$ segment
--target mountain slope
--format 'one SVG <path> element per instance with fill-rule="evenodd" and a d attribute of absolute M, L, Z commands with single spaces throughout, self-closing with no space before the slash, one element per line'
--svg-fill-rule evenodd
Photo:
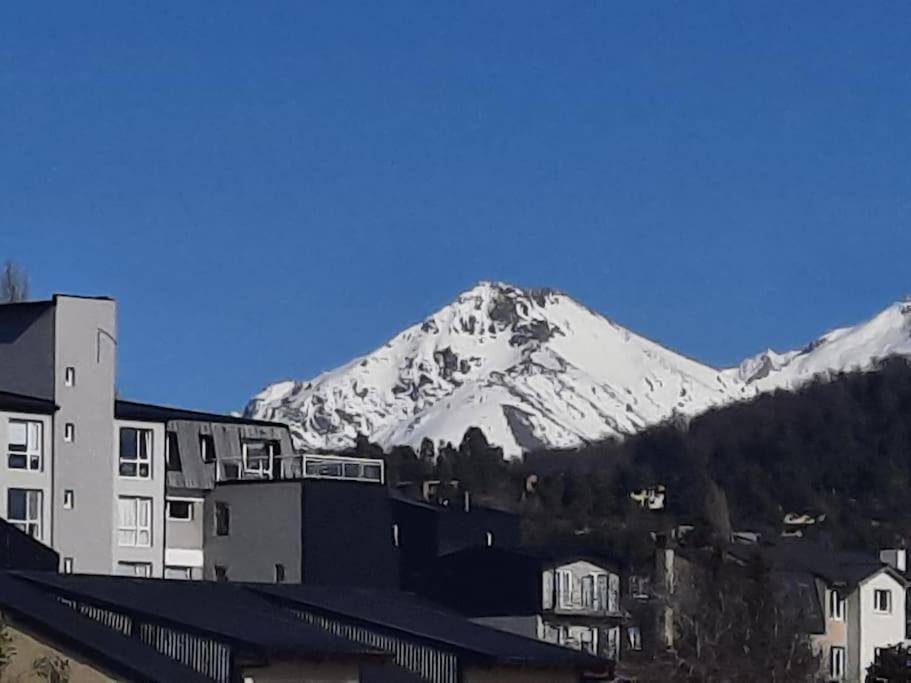
<path fill-rule="evenodd" d="M 560 293 L 549 290 L 524 290 L 498 283 L 481 283 L 419 324 L 405 330 L 378 350 L 306 382 L 282 382 L 266 388 L 247 405 L 246 415 L 289 422 L 298 445 L 307 448 L 343 448 L 351 445 L 358 432 L 383 445 L 406 444 L 417 446 L 424 437 L 458 443 L 468 426 L 478 426 L 511 457 L 538 446 L 563 447 L 611 435 L 632 433 L 677 411 L 688 415 L 751 393 L 742 380 L 684 357 L 619 326 Z"/>

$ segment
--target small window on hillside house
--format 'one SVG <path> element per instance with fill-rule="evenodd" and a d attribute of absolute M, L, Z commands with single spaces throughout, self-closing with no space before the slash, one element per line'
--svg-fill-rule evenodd
<path fill-rule="evenodd" d="M 215 532 L 217 536 L 227 536 L 230 532 L 230 508 L 226 503 L 220 502 L 215 502 Z"/>
<path fill-rule="evenodd" d="M 75 367 L 71 366 L 65 367 L 64 381 L 65 387 L 71 387 L 75 386 L 76 380 L 76 372 Z"/>
<path fill-rule="evenodd" d="M 200 434 L 199 439 L 201 457 L 204 463 L 210 463 L 215 462 L 216 458 L 214 435 L 208 434 Z"/>
<path fill-rule="evenodd" d="M 892 593 L 890 590 L 878 589 L 874 591 L 874 611 L 878 613 L 892 613 Z"/>
<path fill-rule="evenodd" d="M 177 433 L 169 430 L 166 434 L 166 469 L 170 472 L 181 472 L 181 465 Z"/>
<path fill-rule="evenodd" d="M 844 621 L 844 616 L 845 602 L 843 596 L 838 591 L 830 590 L 829 593 L 829 618 L 833 620 L 840 621 Z"/>

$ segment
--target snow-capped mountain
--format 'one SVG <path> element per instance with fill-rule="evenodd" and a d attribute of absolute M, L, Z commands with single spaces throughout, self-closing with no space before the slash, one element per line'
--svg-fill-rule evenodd
<path fill-rule="evenodd" d="M 373 352 L 308 381 L 285 381 L 269 386 L 251 400 L 245 411 L 248 416 L 290 423 L 298 447 L 334 450 L 352 445 L 358 432 L 385 446 L 407 444 L 417 447 L 424 438 L 458 444 L 468 427 L 477 426 L 510 457 L 536 447 L 567 447 L 612 435 L 630 434 L 675 414 L 689 415 L 777 388 L 795 388 L 817 374 L 868 367 L 875 359 L 898 353 L 911 355 L 911 303 L 897 303 L 862 325 L 831 331 L 802 350 L 780 353 L 770 350 L 748 359 L 735 368 L 718 370 L 687 358 L 631 332 L 556 291 L 521 289 L 500 283 L 481 283 L 419 324 L 410 327 Z"/>
<path fill-rule="evenodd" d="M 835 329 L 818 338 L 801 350 L 778 353 L 771 350 L 746 360 L 738 367 L 723 373 L 731 380 L 737 379 L 761 392 L 780 388 L 794 389 L 816 376 L 830 374 L 835 372 L 867 369 L 877 360 L 893 355 L 911 355 L 911 302 L 903 301 L 891 305 L 869 320 L 854 326 Z"/>
<path fill-rule="evenodd" d="M 611 435 L 631 433 L 674 413 L 693 414 L 744 395 L 749 390 L 740 380 L 684 357 L 638 335 L 587 309 L 566 295 L 550 290 L 524 290 L 500 283 L 481 283 L 424 321 L 405 330 L 380 349 L 306 382 L 287 381 L 269 386 L 250 402 L 245 413 L 258 418 L 289 422 L 300 447 L 333 449 L 350 446 L 359 432 L 384 445 L 419 445 L 424 437 L 458 444 L 468 426 L 480 426 L 491 442 L 502 446 L 509 456 L 538 446 L 564 447 Z"/>

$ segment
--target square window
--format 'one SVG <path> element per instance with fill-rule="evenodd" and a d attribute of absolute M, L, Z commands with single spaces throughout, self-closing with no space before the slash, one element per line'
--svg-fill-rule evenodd
<path fill-rule="evenodd" d="M 193 505 L 191 501 L 183 500 L 167 500 L 167 516 L 169 520 L 186 521 L 192 521 L 193 517 Z"/>
<path fill-rule="evenodd" d="M 64 426 L 64 441 L 71 443 L 75 441 L 75 423 L 66 423 Z"/>
<path fill-rule="evenodd" d="M 215 530 L 216 536 L 227 536 L 230 532 L 230 508 L 226 503 L 220 502 L 215 502 Z"/>
<path fill-rule="evenodd" d="M 38 539 L 42 538 L 42 508 L 43 494 L 42 490 L 20 489 L 9 489 L 7 499 L 7 520 L 22 531 L 34 538 Z"/>
<path fill-rule="evenodd" d="M 152 516 L 151 512 L 152 504 L 152 499 L 135 497 L 119 497 L 118 502 L 118 545 L 122 547 L 150 547 L 152 543 Z"/>
<path fill-rule="evenodd" d="M 892 613 L 892 594 L 891 590 L 879 589 L 874 590 L 874 611 L 878 613 Z"/>
<path fill-rule="evenodd" d="M 43 424 L 37 421 L 17 420 L 10 420 L 8 424 L 8 468 L 13 469 L 24 469 L 32 471 L 38 471 L 42 470 L 43 452 Z"/>
<path fill-rule="evenodd" d="M 64 379 L 64 383 L 66 387 L 71 387 L 75 386 L 76 380 L 76 372 L 75 367 L 71 366 L 65 367 Z"/>
<path fill-rule="evenodd" d="M 74 491 L 70 489 L 65 489 L 63 497 L 63 505 L 64 509 L 73 509 L 74 505 Z"/>
<path fill-rule="evenodd" d="M 151 475 L 152 431 L 147 429 L 127 428 L 121 428 L 119 436 L 119 473 L 121 477 L 129 478 L 150 479 Z"/>

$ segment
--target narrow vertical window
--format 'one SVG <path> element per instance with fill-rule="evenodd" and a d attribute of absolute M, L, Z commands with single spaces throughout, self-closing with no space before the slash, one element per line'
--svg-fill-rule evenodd
<path fill-rule="evenodd" d="M 210 434 L 200 434 L 199 439 L 200 451 L 201 457 L 204 463 L 210 463 L 215 462 L 216 457 L 215 448 L 214 436 Z"/>
<path fill-rule="evenodd" d="M 71 366 L 67 366 L 65 369 L 64 378 L 64 383 L 66 387 L 74 387 L 76 382 L 76 372 L 75 367 Z"/>
<path fill-rule="evenodd" d="M 72 557 L 63 557 L 63 563 L 62 570 L 64 574 L 72 574 L 73 572 L 74 562 Z"/>
<path fill-rule="evenodd" d="M 177 433 L 169 430 L 166 434 L 166 470 L 170 472 L 181 472 L 181 465 Z"/>
<path fill-rule="evenodd" d="M 71 443 L 75 441 L 75 423 L 65 423 L 64 428 L 64 441 Z"/>
<path fill-rule="evenodd" d="M 64 509 L 73 509 L 74 505 L 74 491 L 70 489 L 65 489 L 63 497 L 63 505 Z"/>
<path fill-rule="evenodd" d="M 225 502 L 215 502 L 215 532 L 216 536 L 226 536 L 230 534 L 230 508 Z"/>
<path fill-rule="evenodd" d="M 275 583 L 284 583 L 285 579 L 285 568 L 283 564 L 275 563 L 274 569 Z"/>

